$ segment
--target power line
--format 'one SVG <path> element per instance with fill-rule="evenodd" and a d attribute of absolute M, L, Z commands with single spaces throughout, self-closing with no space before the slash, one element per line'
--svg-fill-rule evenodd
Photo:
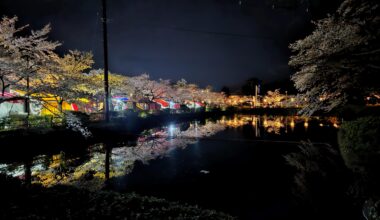
<path fill-rule="evenodd" d="M 224 32 L 210 31 L 193 29 L 180 27 L 163 27 L 157 26 L 158 28 L 162 28 L 169 29 L 182 32 L 188 32 L 204 34 L 215 35 L 232 37 L 247 38 L 252 39 L 256 39 L 273 40 L 273 37 L 263 36 L 259 36 L 246 34 L 234 33 Z"/>

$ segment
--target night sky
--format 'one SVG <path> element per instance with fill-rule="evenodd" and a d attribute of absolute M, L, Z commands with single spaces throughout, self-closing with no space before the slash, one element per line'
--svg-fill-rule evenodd
<path fill-rule="evenodd" d="M 288 78 L 292 72 L 287 65 L 289 55 L 288 44 L 299 38 L 306 36 L 311 30 L 310 20 L 315 18 L 314 14 L 324 14 L 329 8 L 323 5 L 317 5 L 315 12 L 311 11 L 307 12 L 305 3 L 294 7 L 273 9 L 267 0 L 246 1 L 230 0 L 108 0 L 109 28 L 109 56 L 110 68 L 112 72 L 130 75 L 135 75 L 146 72 L 156 79 L 161 78 L 175 80 L 183 78 L 202 86 L 211 85 L 218 89 L 223 85 L 233 86 L 241 84 L 250 77 L 256 77 L 267 82 Z M 102 59 L 101 6 L 101 0 L 0 0 L 0 15 L 6 16 L 18 15 L 20 25 L 30 24 L 33 29 L 42 28 L 44 24 L 51 23 L 53 29 L 50 36 L 50 40 L 57 40 L 63 43 L 58 52 L 62 53 L 70 49 L 76 49 L 94 52 L 96 67 L 103 67 Z"/>

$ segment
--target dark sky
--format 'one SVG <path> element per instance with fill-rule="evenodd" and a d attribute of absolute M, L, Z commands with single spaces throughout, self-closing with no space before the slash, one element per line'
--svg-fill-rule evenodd
<path fill-rule="evenodd" d="M 289 54 L 287 47 L 289 43 L 305 35 L 310 32 L 310 20 L 313 14 L 306 11 L 306 5 L 288 8 L 273 9 L 267 0 L 240 1 L 236 0 L 108 0 L 110 71 L 130 75 L 147 72 L 154 78 L 162 78 L 176 80 L 183 78 L 204 86 L 209 84 L 219 89 L 222 85 L 235 85 L 240 84 L 250 77 L 256 77 L 268 82 L 280 79 L 288 78 L 291 71 L 287 66 Z M 95 54 L 96 67 L 102 67 L 102 40 L 100 16 L 101 8 L 100 0 L 0 0 L 0 15 L 17 15 L 20 21 L 19 25 L 30 24 L 33 29 L 38 29 L 47 23 L 51 23 L 53 29 L 50 39 L 61 41 L 63 45 L 58 51 L 62 53 L 70 49 L 91 51 Z"/>

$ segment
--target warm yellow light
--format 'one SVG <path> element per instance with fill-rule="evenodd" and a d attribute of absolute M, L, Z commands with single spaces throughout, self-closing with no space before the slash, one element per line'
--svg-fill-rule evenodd
<path fill-rule="evenodd" d="M 323 123 L 320 123 L 319 126 L 322 127 L 324 126 Z"/>

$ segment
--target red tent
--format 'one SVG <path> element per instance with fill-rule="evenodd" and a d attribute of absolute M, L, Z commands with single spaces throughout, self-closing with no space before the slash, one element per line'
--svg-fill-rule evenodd
<path fill-rule="evenodd" d="M 153 101 L 159 104 L 163 107 L 165 108 L 169 107 L 169 103 L 161 99 L 157 99 L 153 100 Z"/>
<path fill-rule="evenodd" d="M 74 111 L 78 111 L 79 109 L 77 105 L 78 104 L 72 103 L 71 104 L 71 109 Z"/>
<path fill-rule="evenodd" d="M 194 103 L 200 107 L 204 107 L 205 105 L 205 104 L 200 102 L 196 102 Z"/>
<path fill-rule="evenodd" d="M 0 91 L 0 97 L 11 98 L 15 96 L 14 94 L 8 92 L 4 92 L 4 97 L 3 95 Z M 19 100 L 13 100 L 9 102 L 16 103 L 23 102 L 23 100 L 21 99 Z"/>

